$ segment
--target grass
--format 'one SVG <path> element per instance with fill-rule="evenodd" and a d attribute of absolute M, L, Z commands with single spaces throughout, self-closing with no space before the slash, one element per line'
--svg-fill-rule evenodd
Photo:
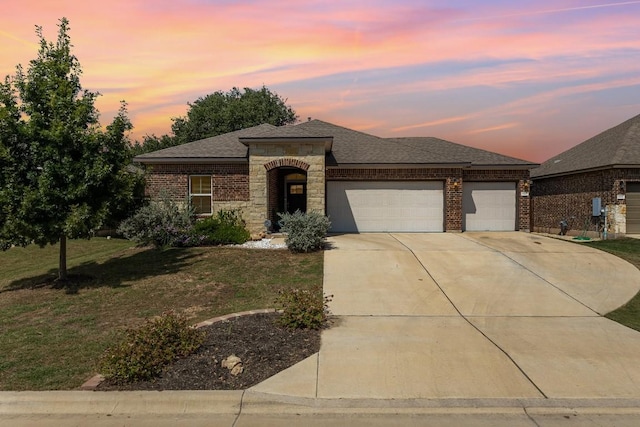
<path fill-rule="evenodd" d="M 95 365 L 100 355 L 122 330 L 170 309 L 186 314 L 194 323 L 211 317 L 239 311 L 272 307 L 279 288 L 314 289 L 321 293 L 323 262 L 322 253 L 293 254 L 285 250 L 267 250 L 232 248 L 174 248 L 160 251 L 148 248 L 137 248 L 127 240 L 96 238 L 68 242 L 68 273 L 81 281 L 74 290 L 56 289 L 51 285 L 57 274 L 58 246 L 15 248 L 0 253 L 0 322 L 2 333 L 0 344 L 0 390 L 48 390 L 76 388 L 95 373 Z"/>
<path fill-rule="evenodd" d="M 595 241 L 588 243 L 591 246 L 610 253 L 619 257 L 629 262 L 640 269 L 640 239 L 624 238 L 601 241 Z M 634 329 L 640 331 L 640 293 L 639 293 L 623 306 L 607 314 L 606 317 L 617 322 Z"/>

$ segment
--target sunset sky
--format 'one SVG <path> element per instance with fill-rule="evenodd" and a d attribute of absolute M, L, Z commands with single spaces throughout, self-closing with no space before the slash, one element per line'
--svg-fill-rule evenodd
<path fill-rule="evenodd" d="M 17 63 L 25 65 L 38 54 L 35 25 L 42 25 L 46 39 L 55 40 L 59 18 L 69 18 L 74 51 L 84 70 L 82 86 L 102 94 L 97 104 L 105 124 L 113 117 L 121 100 L 127 100 L 134 129 L 131 139 L 141 139 L 144 134 L 169 134 L 172 117 L 185 115 L 188 103 L 215 91 L 264 85 L 287 100 L 303 121 L 311 117 L 381 136 L 432 136 L 529 160 L 540 162 L 602 131 L 640 113 L 640 1 L 568 0 L 422 0 L 308 0 L 303 2 L 280 0 L 233 1 L 229 0 L 82 0 L 2 0 L 0 35 L 0 75 L 14 74 Z"/>

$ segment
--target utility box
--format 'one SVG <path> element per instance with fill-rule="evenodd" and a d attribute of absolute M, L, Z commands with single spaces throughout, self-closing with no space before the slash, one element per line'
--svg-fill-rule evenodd
<path fill-rule="evenodd" d="M 597 217 L 601 216 L 602 212 L 602 205 L 600 196 L 592 199 L 592 216 Z"/>

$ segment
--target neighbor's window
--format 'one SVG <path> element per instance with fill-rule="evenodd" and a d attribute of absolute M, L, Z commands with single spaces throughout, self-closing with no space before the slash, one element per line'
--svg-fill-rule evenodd
<path fill-rule="evenodd" d="M 211 176 L 190 176 L 189 181 L 189 192 L 191 204 L 196 214 L 212 214 L 212 193 Z"/>

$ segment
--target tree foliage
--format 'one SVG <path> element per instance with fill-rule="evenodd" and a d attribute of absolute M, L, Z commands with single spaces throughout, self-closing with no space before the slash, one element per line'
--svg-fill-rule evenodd
<path fill-rule="evenodd" d="M 129 143 L 126 135 L 132 127 L 126 113 L 126 105 L 123 101 L 117 115 L 104 131 L 99 125 L 99 114 L 94 104 L 99 93 L 83 90 L 80 81 L 82 71 L 78 59 L 72 54 L 68 20 L 60 19 L 57 41 L 51 43 L 44 38 L 41 26 L 35 30 L 40 41 L 37 57 L 30 62 L 26 71 L 20 64 L 14 77 L 7 76 L 0 86 L 0 247 L 5 250 L 12 245 L 26 245 L 33 242 L 43 246 L 60 242 L 61 253 L 59 279 L 66 279 L 66 238 L 89 237 L 115 213 L 124 209 L 134 198 L 134 189 L 140 185 L 140 177 L 126 169 L 130 162 Z"/>
<path fill-rule="evenodd" d="M 298 117 L 293 109 L 286 104 L 286 100 L 264 86 L 257 90 L 246 88 L 242 91 L 234 87 L 228 92 L 218 91 L 200 98 L 189 104 L 189 109 L 186 116 L 173 118 L 172 130 L 173 136 L 164 135 L 160 137 L 153 135 L 145 137 L 142 143 L 136 142 L 133 149 L 136 155 L 190 142 L 266 123 L 278 126 L 295 123 Z"/>

